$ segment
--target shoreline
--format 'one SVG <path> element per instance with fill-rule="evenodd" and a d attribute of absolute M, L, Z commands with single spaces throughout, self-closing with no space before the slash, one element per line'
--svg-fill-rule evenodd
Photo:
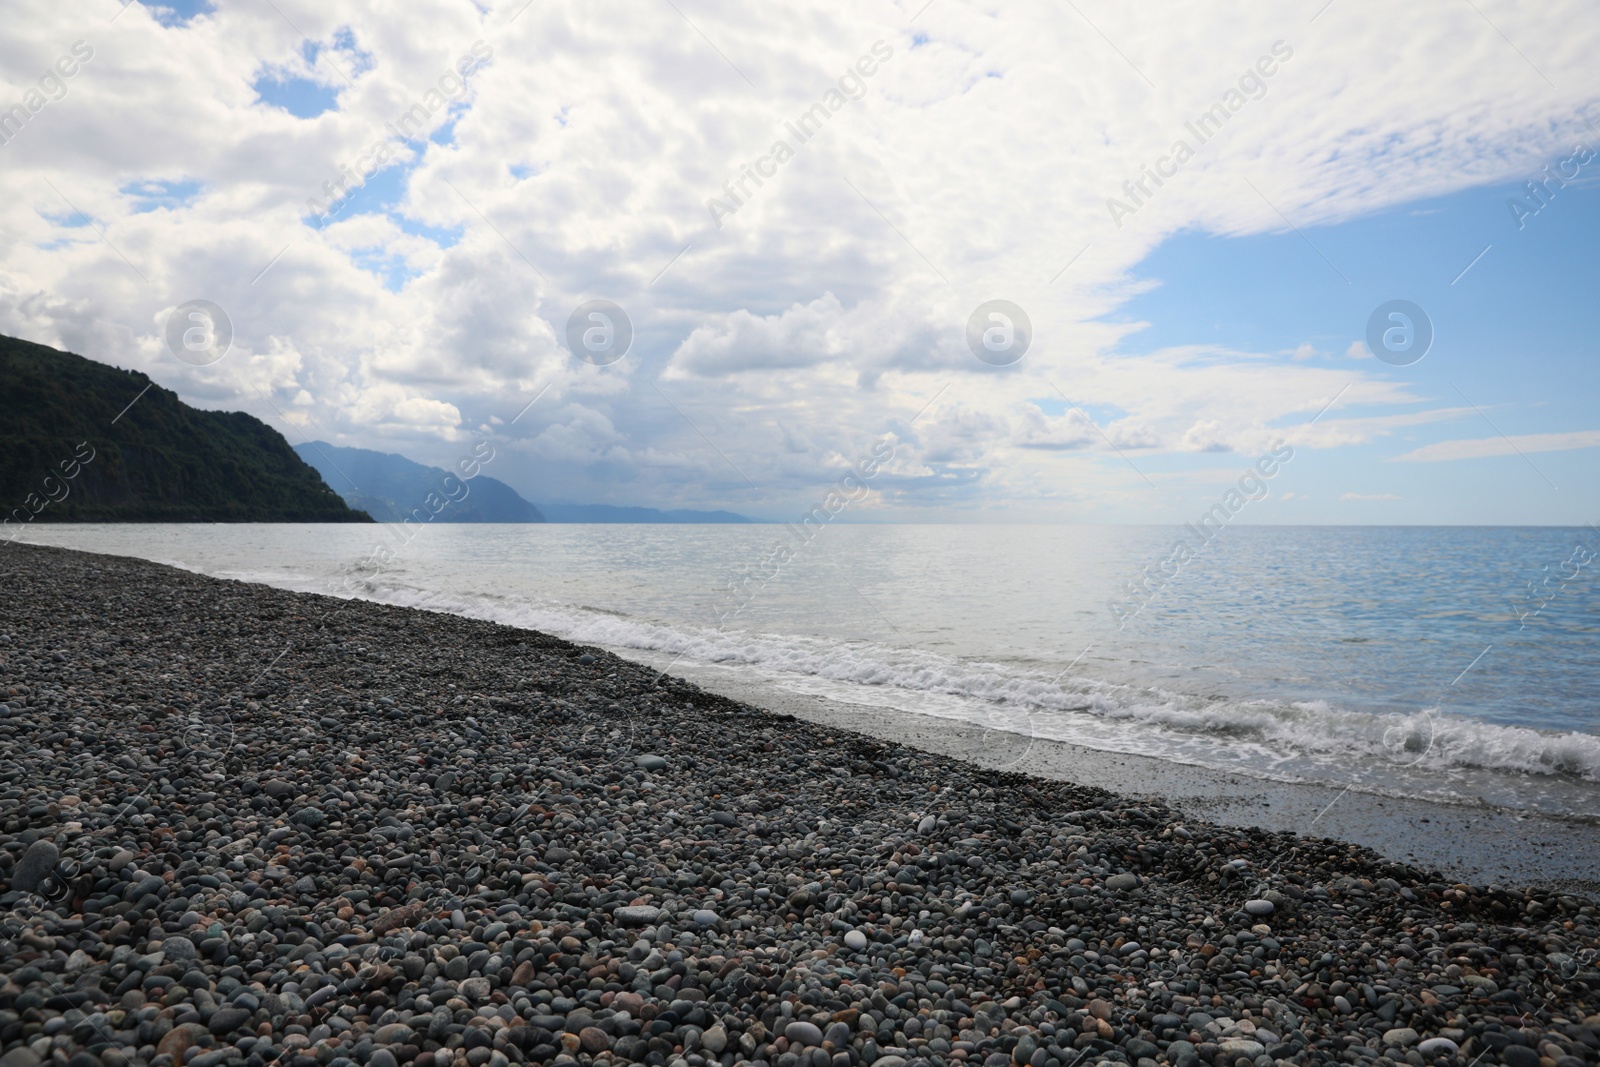
<path fill-rule="evenodd" d="M 1016 745 L 972 745 L 969 732 L 952 721 L 874 705 L 857 705 L 745 683 L 729 671 L 677 661 L 672 670 L 712 692 L 803 719 L 991 767 L 1103 789 L 1141 800 L 1158 800 L 1191 818 L 1245 828 L 1325 836 L 1363 845 L 1393 859 L 1436 869 L 1475 884 L 1549 887 L 1600 899 L 1600 823 L 1579 817 L 1384 795 L 1319 783 L 1274 780 L 1140 755 L 1106 751 L 1046 738 L 1028 738 Z M 629 649 L 609 649 L 616 654 L 661 668 L 671 657 Z"/>
<path fill-rule="evenodd" d="M 828 723 L 744 704 L 597 648 L 464 617 L 217 579 L 136 559 L 14 544 L 3 562 L 0 681 L 0 1066 L 501 1067 L 514 1063 L 668 1067 L 1085 1067 L 1278 1067 L 1297 1065 L 1584 1067 L 1600 1059 L 1600 913 L 1591 901 L 1544 887 L 1476 888 L 1342 841 L 1205 822 L 1162 800 L 984 767 Z M 950 732 L 940 743 L 992 747 L 995 731 Z M 1100 777 L 1124 785 L 1130 764 L 1106 758 Z"/>

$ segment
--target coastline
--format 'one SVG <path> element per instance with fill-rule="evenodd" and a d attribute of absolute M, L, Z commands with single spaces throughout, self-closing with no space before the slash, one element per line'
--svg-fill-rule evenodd
<path fill-rule="evenodd" d="M 970 732 L 952 728 L 951 721 L 874 705 L 853 705 L 744 683 L 730 672 L 677 662 L 672 670 L 710 691 L 803 719 L 991 767 L 1110 791 L 1141 801 L 1158 800 L 1192 819 L 1277 832 L 1311 833 L 1363 845 L 1391 859 L 1439 870 L 1471 884 L 1547 887 L 1600 898 L 1600 823 L 1585 818 L 1383 795 L 1317 783 L 1274 780 L 1138 755 L 1100 750 L 1042 737 L 999 747 L 971 744 Z M 672 658 L 617 649 L 617 653 L 661 668 Z"/>
<path fill-rule="evenodd" d="M 760 709 L 602 651 L 530 631 L 450 615 L 222 580 L 135 559 L 13 544 L 0 564 L 7 616 L 0 626 L 0 909 L 0 1062 L 265 1067 L 504 1067 L 508 1064 L 824 1067 L 1077 1067 L 1082 1064 L 1260 1067 L 1320 1063 L 1585 1067 L 1600 1051 L 1600 917 L 1591 901 L 1544 887 L 1486 890 L 1335 840 L 1205 822 L 1162 800 L 987 768 L 824 722 Z M 1129 762 L 1107 757 L 1099 780 L 1128 786 Z M 994 738 L 949 732 L 980 748 Z"/>

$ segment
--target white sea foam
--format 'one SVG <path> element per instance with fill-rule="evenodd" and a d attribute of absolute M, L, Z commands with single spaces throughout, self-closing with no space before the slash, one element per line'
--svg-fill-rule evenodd
<path fill-rule="evenodd" d="M 1114 684 L 1071 673 L 1055 681 L 1054 673 L 1000 663 L 963 661 L 925 651 L 873 644 L 668 624 L 565 603 L 492 595 L 466 596 L 423 589 L 384 578 L 369 583 L 364 595 L 391 603 L 445 611 L 551 633 L 576 642 L 676 656 L 696 662 L 746 669 L 771 684 L 858 703 L 875 703 L 954 718 L 982 717 L 982 705 L 1000 705 L 1023 711 L 1017 726 L 1037 735 L 1102 748 L 1298 778 L 1319 769 L 1360 768 L 1359 778 L 1394 783 L 1409 775 L 1467 770 L 1506 772 L 1600 781 L 1600 737 L 1496 724 L 1427 709 L 1403 717 L 1337 708 L 1324 701 L 1288 703 L 1198 697 L 1156 688 Z"/>

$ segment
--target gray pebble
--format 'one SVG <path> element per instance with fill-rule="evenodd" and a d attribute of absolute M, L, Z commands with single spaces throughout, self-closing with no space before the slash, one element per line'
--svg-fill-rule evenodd
<path fill-rule="evenodd" d="M 251 1016 L 250 1012 L 241 1007 L 223 1007 L 214 1012 L 208 1022 L 208 1027 L 212 1033 L 218 1036 L 224 1036 L 236 1030 L 248 1022 Z"/>
<path fill-rule="evenodd" d="M 614 919 L 620 924 L 628 926 L 646 926 L 656 922 L 661 914 L 660 909 L 649 905 L 622 906 L 614 912 Z"/>
<path fill-rule="evenodd" d="M 169 962 L 195 960 L 198 956 L 194 942 L 188 938 L 180 935 L 173 935 L 165 938 L 161 941 L 160 946 L 165 959 Z"/>
<path fill-rule="evenodd" d="M 11 888 L 23 892 L 34 892 L 44 880 L 51 876 L 59 860 L 59 851 L 53 841 L 41 839 L 32 843 L 24 852 L 11 877 Z"/>
<path fill-rule="evenodd" d="M 1536 1050 L 1525 1045 L 1515 1044 L 1509 1044 L 1500 1051 L 1500 1058 L 1506 1067 L 1540 1067 L 1540 1055 Z"/>
<path fill-rule="evenodd" d="M 1537 1067 L 1540 1052 L 1575 1052 L 1589 1008 L 1573 1004 L 1573 972 L 1600 947 L 1600 923 L 1574 893 L 1457 885 L 1348 844 L 1190 822 L 1151 797 L 1135 802 L 1069 783 L 995 772 L 712 696 L 640 664 L 581 651 L 552 636 L 361 600 L 322 600 L 114 557 L 93 557 L 105 574 L 88 580 L 84 556 L 24 544 L 6 546 L 7 590 L 30 606 L 29 625 L 1 635 L 0 858 L 7 889 L 53 838 L 88 892 L 22 901 L 0 918 L 8 1067 L 118 1067 L 129 1062 L 390 1067 L 426 1055 L 437 1067 L 510 1067 L 513 1062 L 720 1067 L 1234 1067 L 1388 1050 L 1426 1063 L 1492 1024 L 1519 1043 L 1491 1057 L 1511 1067 Z M 1295 920 L 1282 944 L 1258 924 L 1251 888 L 1269 871 L 1280 888 L 1259 895 Z M 187 746 L 180 726 L 212 712 L 230 725 L 227 741 Z M 1582 1022 L 1555 1025 L 1525 1005 L 1556 1005 Z M 289 645 L 281 664 L 256 679 L 254 669 Z M 1557 1067 L 1584 1067 L 1571 1055 L 1552 1055 Z M 53 812 L 43 798 L 78 797 Z"/>
<path fill-rule="evenodd" d="M 784 1035 L 789 1041 L 807 1046 L 820 1046 L 823 1041 L 823 1033 L 815 1024 L 803 1021 L 796 1021 L 788 1023 L 784 1030 Z"/>

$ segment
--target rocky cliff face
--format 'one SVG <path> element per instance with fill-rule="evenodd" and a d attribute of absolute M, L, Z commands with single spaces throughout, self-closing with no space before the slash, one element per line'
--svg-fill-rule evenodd
<path fill-rule="evenodd" d="M 353 510 L 300 458 L 278 432 L 247 413 L 193 409 L 141 373 L 122 370 L 69 353 L 9 337 L 0 337 L 0 517 L 12 525 L 34 521 L 188 521 L 331 522 L 371 521 L 365 513 Z"/>

